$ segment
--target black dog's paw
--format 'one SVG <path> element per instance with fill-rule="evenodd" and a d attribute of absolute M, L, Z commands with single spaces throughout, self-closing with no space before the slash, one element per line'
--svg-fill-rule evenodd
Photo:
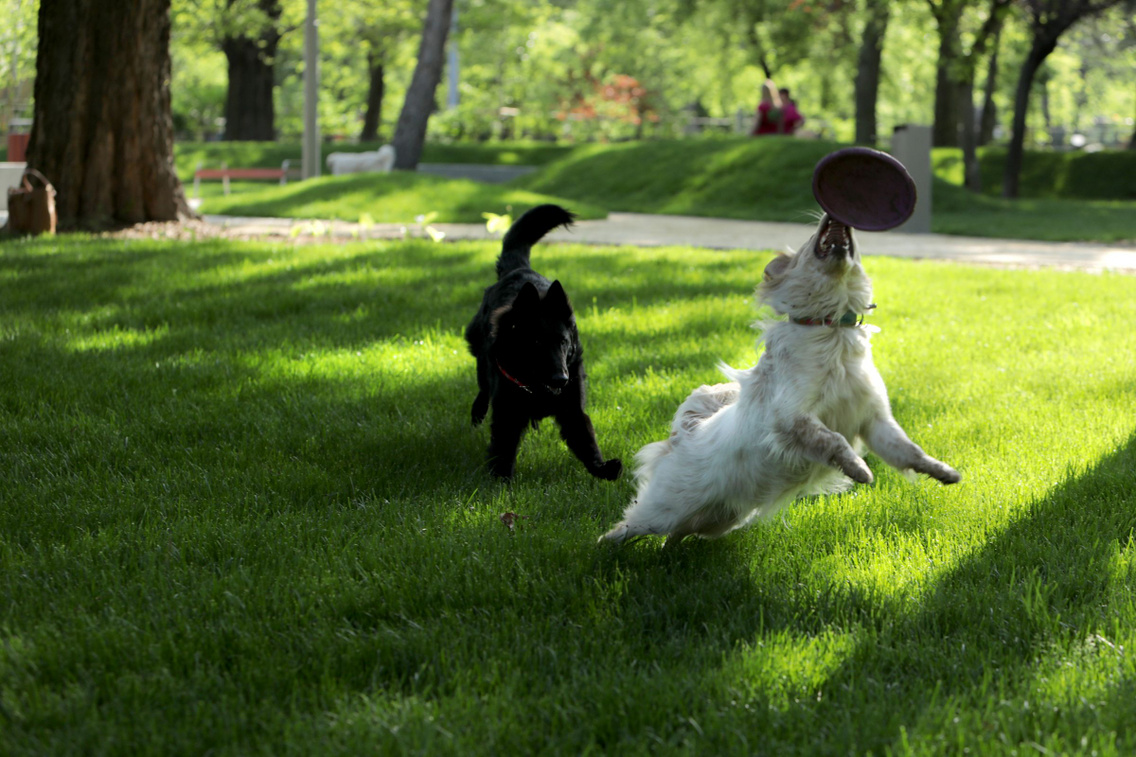
<path fill-rule="evenodd" d="M 487 414 L 489 407 L 489 403 L 488 398 L 484 398 L 480 394 L 475 400 L 472 406 L 471 413 L 472 426 L 478 426 L 483 422 Z"/>
<path fill-rule="evenodd" d="M 597 477 L 604 480 L 614 481 L 620 477 L 623 467 L 621 460 L 617 458 L 613 458 L 608 460 L 592 473 Z"/>

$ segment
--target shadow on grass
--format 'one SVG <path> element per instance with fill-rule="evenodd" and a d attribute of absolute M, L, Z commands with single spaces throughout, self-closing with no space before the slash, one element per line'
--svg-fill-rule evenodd
<path fill-rule="evenodd" d="M 854 753 L 902 751 L 905 739 L 935 743 L 947 732 L 976 726 L 975 720 L 953 721 L 954 716 L 1006 707 L 1002 714 L 987 714 L 986 727 L 1013 745 L 1036 738 L 1046 713 L 1013 706 L 1036 695 L 1030 688 L 1047 653 L 1076 658 L 1078 647 L 1097 644 L 1105 652 L 1114 615 L 1112 606 L 1114 559 L 1133 537 L 1136 515 L 1129 504 L 1136 499 L 1136 433 L 1120 449 L 1031 504 L 1025 514 L 943 575 L 914 611 L 841 585 L 808 597 L 791 579 L 772 581 L 760 562 L 752 574 L 741 563 L 740 549 L 728 542 L 688 544 L 677 554 L 640 551 L 604 568 L 632 587 L 622 599 L 625 618 L 641 619 L 632 630 L 657 651 L 650 656 L 666 668 L 701 670 L 699 695 L 717 703 L 747 690 L 744 659 L 768 637 L 787 632 L 799 638 L 858 629 L 859 644 L 814 685 L 804 687 L 791 702 L 766 700 L 760 691 L 749 693 L 756 701 L 737 716 L 740 731 L 760 735 L 763 748 L 779 753 Z M 1131 679 L 1122 679 L 1095 704 L 1074 717 L 1086 725 L 1112 722 L 1117 728 L 1131 712 Z M 709 741 L 722 750 L 739 750 L 747 745 L 722 732 Z M 750 538 L 762 540 L 793 538 L 771 525 Z M 716 713 L 695 708 L 704 725 Z"/>

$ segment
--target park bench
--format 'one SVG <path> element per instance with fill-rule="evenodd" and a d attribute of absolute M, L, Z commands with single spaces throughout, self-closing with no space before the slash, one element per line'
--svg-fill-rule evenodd
<path fill-rule="evenodd" d="M 203 168 L 199 162 L 194 174 L 194 197 L 200 197 L 200 180 L 215 180 L 219 179 L 223 181 L 223 191 L 226 196 L 230 194 L 230 179 L 247 180 L 278 180 L 281 185 L 286 184 L 288 178 L 301 178 L 300 169 L 290 167 L 291 160 L 284 160 L 280 168 L 231 168 L 224 164 L 219 169 L 209 169 Z"/>

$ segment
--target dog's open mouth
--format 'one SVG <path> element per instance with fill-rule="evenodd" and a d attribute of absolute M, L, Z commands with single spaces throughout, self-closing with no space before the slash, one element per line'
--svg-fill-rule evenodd
<path fill-rule="evenodd" d="M 816 256 L 821 259 L 826 259 L 831 257 L 842 258 L 850 256 L 852 249 L 852 243 L 851 228 L 829 217 L 820 232 L 815 252 Z"/>

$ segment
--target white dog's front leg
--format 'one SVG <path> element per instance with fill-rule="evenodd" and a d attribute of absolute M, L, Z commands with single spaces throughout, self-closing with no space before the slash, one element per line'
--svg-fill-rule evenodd
<path fill-rule="evenodd" d="M 796 416 L 781 427 L 781 436 L 791 447 L 796 449 L 808 460 L 837 468 L 858 483 L 872 483 L 873 476 L 869 468 L 844 437 L 828 428 L 814 414 Z"/>
<path fill-rule="evenodd" d="M 932 477 L 945 484 L 953 484 L 961 480 L 960 474 L 950 466 L 927 455 L 918 445 L 911 441 L 899 424 L 890 415 L 874 419 L 867 428 L 865 440 L 872 451 L 893 467 L 900 469 L 911 469 Z"/>

